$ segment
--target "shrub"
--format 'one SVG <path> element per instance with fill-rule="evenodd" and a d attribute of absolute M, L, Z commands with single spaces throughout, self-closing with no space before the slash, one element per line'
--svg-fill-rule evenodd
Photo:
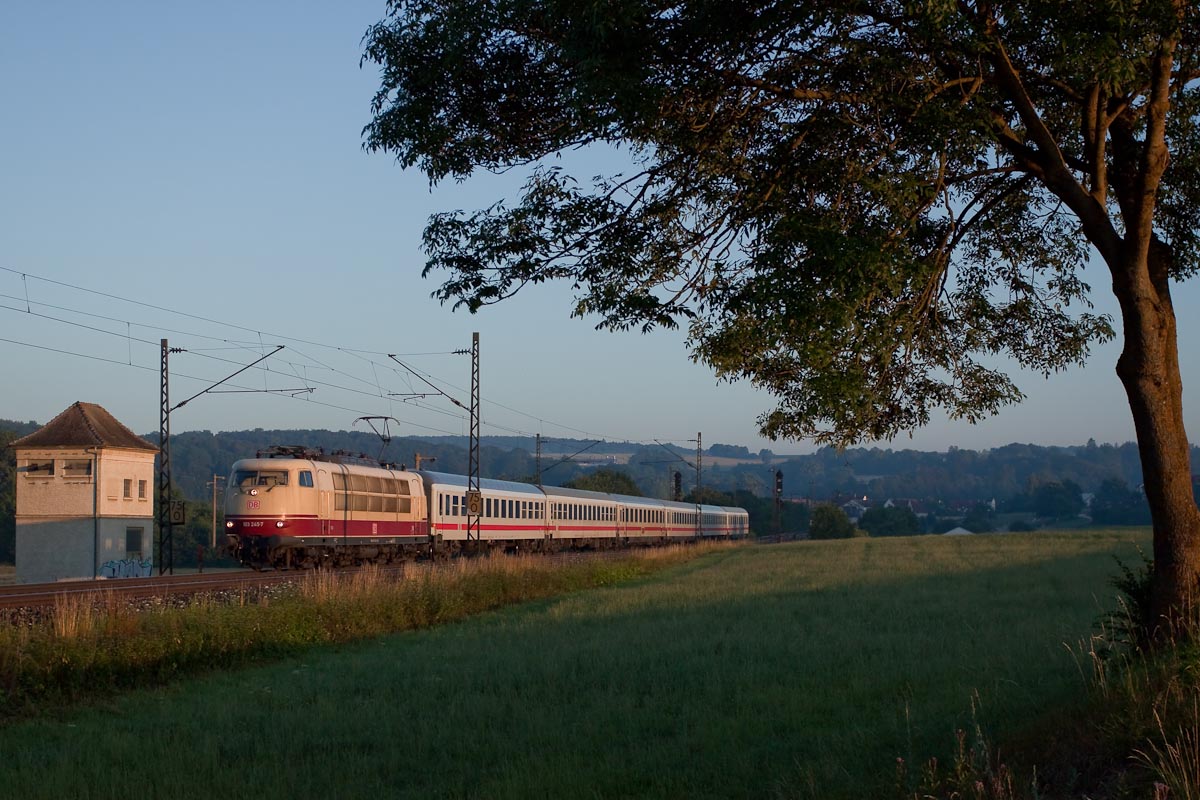
<path fill-rule="evenodd" d="M 810 525 L 809 534 L 811 539 L 830 539 L 851 538 L 857 535 L 855 527 L 843 510 L 831 504 L 820 504 L 813 509 Z"/>

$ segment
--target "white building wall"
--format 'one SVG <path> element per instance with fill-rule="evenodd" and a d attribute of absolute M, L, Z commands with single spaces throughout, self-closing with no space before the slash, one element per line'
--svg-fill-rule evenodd
<path fill-rule="evenodd" d="M 18 581 L 25 583 L 38 583 L 77 579 L 149 576 L 153 573 L 153 521 L 143 518 L 72 518 L 44 518 L 16 526 L 16 560 Z M 130 544 L 134 549 L 126 550 Z"/>
<path fill-rule="evenodd" d="M 154 506 L 154 452 L 105 448 L 58 448 L 41 450 L 21 448 L 16 451 L 16 573 L 20 582 L 41 582 L 98 577 L 125 577 L 151 573 Z M 140 537 L 128 534 L 141 530 Z"/>

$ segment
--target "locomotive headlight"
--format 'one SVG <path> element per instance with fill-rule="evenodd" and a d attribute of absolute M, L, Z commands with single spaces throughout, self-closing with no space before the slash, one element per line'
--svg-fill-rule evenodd
<path fill-rule="evenodd" d="M 225 523 L 225 527 L 228 528 L 233 528 L 235 523 L 232 521 L 226 521 Z"/>
<path fill-rule="evenodd" d="M 258 492 L 258 490 L 254 488 L 250 489 L 249 494 L 252 496 L 257 496 Z"/>
<path fill-rule="evenodd" d="M 285 525 L 284 521 L 280 520 L 275 523 L 276 527 L 279 528 L 283 528 Z"/>

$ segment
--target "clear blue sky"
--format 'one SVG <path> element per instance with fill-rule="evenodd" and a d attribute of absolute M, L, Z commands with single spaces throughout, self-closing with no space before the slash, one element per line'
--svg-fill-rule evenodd
<path fill-rule="evenodd" d="M 309 395 L 234 393 L 202 396 L 172 414 L 172 430 L 316 427 L 346 430 L 362 414 L 386 414 L 402 420 L 396 434 L 466 433 L 461 411 L 440 398 L 405 402 L 390 393 L 427 390 L 387 358 L 385 354 L 430 354 L 404 357 L 460 400 L 468 400 L 469 358 L 443 354 L 469 345 L 472 330 L 481 332 L 484 433 L 540 432 L 544 435 L 681 442 L 701 431 L 705 441 L 804 453 L 812 445 L 759 439 L 754 420 L 772 401 L 745 384 L 718 384 L 710 370 L 689 361 L 680 333 L 609 334 L 569 317 L 571 290 L 544 286 L 472 317 L 429 299 L 435 283 L 421 279 L 420 232 L 435 210 L 479 208 L 513 193 L 516 178 L 491 176 L 431 190 L 422 176 L 360 148 L 376 74 L 359 66 L 361 36 L 385 11 L 381 1 L 334 3 L 6 3 L 0 10 L 0 345 L 4 376 L 0 417 L 44 422 L 77 399 L 102 404 L 139 433 L 158 430 L 158 339 L 189 350 L 172 358 L 172 403 L 188 397 L 281 343 L 287 349 L 267 361 L 272 372 L 251 370 L 229 388 L 317 389 Z M 1119 344 L 1096 348 L 1088 368 L 1053 377 L 1019 376 L 1028 401 L 979 426 L 942 421 L 884 446 L 921 449 L 986 448 L 1016 441 L 1058 445 L 1132 440 L 1129 411 L 1113 371 Z M 1195 283 L 1177 288 L 1185 387 L 1200 377 Z M 1106 275 L 1090 275 L 1099 309 L 1113 313 Z M 1188 403 L 1188 429 L 1200 430 L 1195 404 Z"/>

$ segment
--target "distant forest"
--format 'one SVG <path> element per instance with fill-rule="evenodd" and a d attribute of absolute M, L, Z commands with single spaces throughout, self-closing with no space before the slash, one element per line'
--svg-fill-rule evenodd
<path fill-rule="evenodd" d="M 893 498 L 919 499 L 949 504 L 996 501 L 1030 492 L 1043 484 L 1069 481 L 1092 493 L 1106 480 L 1117 480 L 1136 488 L 1142 481 L 1136 444 L 1097 444 L 1091 440 L 1085 445 L 1065 447 L 1012 444 L 984 451 L 951 448 L 944 453 L 877 448 L 823 449 L 811 455 L 778 456 L 766 449 L 753 454 L 743 446 L 713 443 L 702 452 L 701 485 L 728 493 L 742 490 L 765 498 L 773 494 L 776 470 L 782 472 L 784 499 L 810 498 L 817 500 L 868 496 L 873 502 Z M 277 445 L 301 445 L 330 452 L 342 451 L 412 467 L 419 452 L 425 469 L 465 474 L 468 460 L 466 437 L 394 438 L 387 445 L 370 431 L 288 430 L 254 430 L 214 433 L 207 431 L 176 433 L 171 438 L 172 483 L 188 499 L 203 500 L 214 475 L 226 477 L 233 462 Z M 651 444 L 556 439 L 543 445 L 542 482 L 562 486 L 602 466 L 628 474 L 646 496 L 671 497 L 674 472 L 679 471 L 684 492 L 695 488 L 695 450 Z M 532 482 L 538 472 L 532 438 L 484 437 L 481 443 L 481 470 L 484 477 Z M 0 445 L 38 429 L 37 423 L 0 420 Z M 0 495 L 11 492 L 11 471 L 0 475 Z M 11 465 L 13 452 L 5 446 L 4 464 Z M 142 436 L 156 443 L 157 432 Z M 1194 465 L 1200 453 L 1193 447 Z"/>

